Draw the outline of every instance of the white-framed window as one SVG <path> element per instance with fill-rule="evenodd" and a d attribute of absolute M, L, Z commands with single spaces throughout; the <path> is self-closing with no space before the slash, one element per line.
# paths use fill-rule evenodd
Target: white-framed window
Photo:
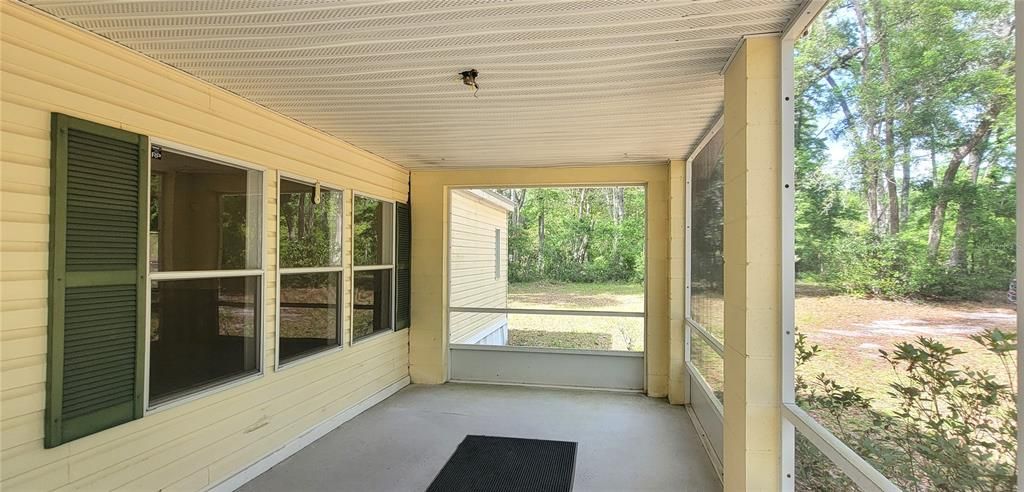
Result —
<path fill-rule="evenodd" d="M 262 294 L 264 290 L 263 241 L 264 173 L 261 169 L 177 144 L 154 141 L 150 158 L 149 209 L 149 257 L 147 317 L 146 390 L 147 407 L 152 408 L 193 396 L 206 390 L 262 373 Z"/>
<path fill-rule="evenodd" d="M 394 295 L 395 277 L 394 259 L 395 203 L 354 192 L 352 209 L 353 243 L 353 312 L 351 334 L 353 342 L 381 333 L 394 331 Z"/>
<path fill-rule="evenodd" d="M 344 271 L 343 264 L 344 208 L 344 192 L 339 188 L 323 186 L 319 182 L 285 175 L 278 175 L 278 242 L 277 365 L 282 366 L 333 349 L 339 349 L 344 345 L 343 328 Z"/>

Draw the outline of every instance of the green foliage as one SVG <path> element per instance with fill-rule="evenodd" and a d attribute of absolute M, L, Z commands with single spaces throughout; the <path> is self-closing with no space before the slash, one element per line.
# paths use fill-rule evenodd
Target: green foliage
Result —
<path fill-rule="evenodd" d="M 837 291 L 863 296 L 971 299 L 987 291 L 1005 289 L 1015 274 L 1015 175 L 1012 4 L 1009 0 L 846 0 L 833 2 L 797 46 L 795 64 L 796 122 L 796 272 L 800 279 L 822 283 Z"/>
<path fill-rule="evenodd" d="M 293 182 L 281 181 L 290 189 L 279 194 L 279 250 L 280 266 L 284 268 L 337 266 L 341 264 L 341 220 L 342 192 L 322 189 L 320 203 L 313 203 L 313 186 L 301 185 Z"/>
<path fill-rule="evenodd" d="M 797 403 L 820 420 L 847 445 L 904 490 L 988 491 L 1014 490 L 1018 471 L 1016 467 L 1016 335 L 995 330 L 989 330 L 971 337 L 979 346 L 1002 362 L 1009 384 L 1002 383 L 990 372 L 966 367 L 959 359 L 966 352 L 925 337 L 897 344 L 892 351 L 880 350 L 881 357 L 890 364 L 898 379 L 890 385 L 889 394 L 897 403 L 894 409 L 880 410 L 856 388 L 844 388 L 823 373 L 809 381 L 797 378 Z M 797 475 L 801 488 L 811 490 L 848 490 L 848 480 L 840 476 L 805 444 L 797 449 Z M 805 337 L 798 334 L 796 346 L 797 368 L 820 354 L 820 347 L 809 346 Z"/>
<path fill-rule="evenodd" d="M 641 282 L 644 274 L 645 218 L 645 193 L 642 187 L 615 187 L 611 188 L 541 188 L 502 190 L 503 195 L 522 199 L 516 211 L 509 215 L 509 282 L 549 281 L 578 283 L 613 282 Z"/>
<path fill-rule="evenodd" d="M 353 228 L 353 259 L 354 265 L 377 265 L 383 262 L 384 250 L 388 247 L 384 242 L 384 229 L 385 215 L 388 211 L 384 202 L 370 198 L 356 195 L 353 201 L 354 215 Z"/>

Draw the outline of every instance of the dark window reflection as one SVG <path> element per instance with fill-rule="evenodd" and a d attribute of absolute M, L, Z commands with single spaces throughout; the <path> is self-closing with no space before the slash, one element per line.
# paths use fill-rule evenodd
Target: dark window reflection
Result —
<path fill-rule="evenodd" d="M 280 362 L 286 362 L 310 353 L 338 346 L 340 321 L 338 307 L 341 303 L 339 290 L 340 272 L 329 272 L 325 273 L 295 274 L 283 274 L 281 278 L 280 299 L 280 333 L 279 338 Z"/>
<path fill-rule="evenodd" d="M 259 349 L 257 335 L 259 277 L 220 278 L 153 281 L 151 297 L 150 377 L 150 402 L 156 402 L 247 374 L 258 372 Z"/>
<path fill-rule="evenodd" d="M 259 268 L 259 246 L 262 199 L 260 172 L 247 170 L 177 153 L 164 149 L 161 158 L 151 160 L 150 235 L 150 271 L 179 271 L 249 269 Z"/>
<path fill-rule="evenodd" d="M 341 218 L 342 192 L 321 187 L 319 203 L 315 203 L 315 189 L 313 185 L 281 179 L 279 232 L 281 268 L 341 266 L 342 225 Z"/>
<path fill-rule="evenodd" d="M 391 316 L 391 292 L 392 270 L 381 270 L 359 271 L 354 273 L 353 327 L 353 341 L 383 331 L 388 331 L 392 329 Z"/>
<path fill-rule="evenodd" d="M 392 261 L 393 204 L 374 199 L 355 195 L 354 200 L 354 219 L 353 223 L 354 233 L 353 244 L 354 266 L 390 265 Z"/>

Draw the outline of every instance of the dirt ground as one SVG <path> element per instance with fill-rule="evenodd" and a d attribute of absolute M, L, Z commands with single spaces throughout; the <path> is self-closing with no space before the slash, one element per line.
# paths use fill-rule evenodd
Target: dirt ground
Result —
<path fill-rule="evenodd" d="M 958 358 L 968 367 L 989 369 L 1000 381 L 1006 382 L 1010 377 L 997 357 L 986 352 L 968 337 L 988 329 L 998 329 L 1005 332 L 1016 332 L 1016 312 L 1005 298 L 1005 293 L 993 293 L 980 302 L 949 302 L 893 301 L 834 295 L 804 286 L 798 289 L 795 315 L 798 329 L 808 337 L 808 341 L 821 347 L 821 354 L 801 369 L 800 373 L 809 378 L 824 372 L 842 385 L 862 387 L 866 396 L 878 399 L 883 405 L 887 400 L 888 385 L 900 376 L 880 356 L 879 350 L 891 350 L 897 343 L 916 340 L 921 335 L 968 352 Z"/>

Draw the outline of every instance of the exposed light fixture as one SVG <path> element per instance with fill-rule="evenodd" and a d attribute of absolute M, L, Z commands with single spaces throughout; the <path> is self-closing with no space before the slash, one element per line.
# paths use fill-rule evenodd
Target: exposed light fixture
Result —
<path fill-rule="evenodd" d="M 459 73 L 462 78 L 462 82 L 463 84 L 474 88 L 474 97 L 477 97 L 477 93 L 479 90 L 479 86 L 476 81 L 477 76 L 478 78 L 479 72 L 475 69 L 471 69 Z"/>

